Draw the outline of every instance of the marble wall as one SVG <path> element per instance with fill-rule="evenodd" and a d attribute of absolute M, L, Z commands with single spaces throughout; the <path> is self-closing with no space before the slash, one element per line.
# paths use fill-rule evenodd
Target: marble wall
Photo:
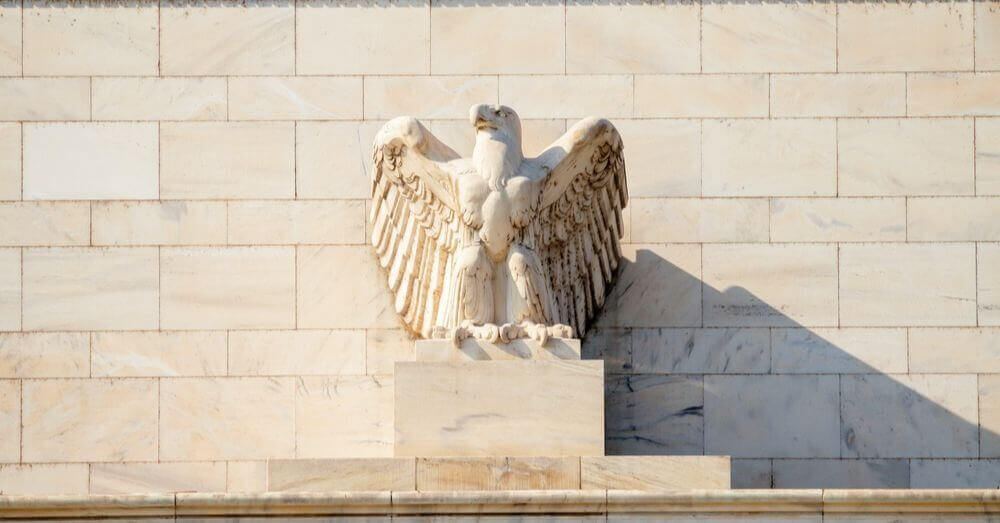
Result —
<path fill-rule="evenodd" d="M 624 136 L 631 197 L 625 266 L 596 329 L 585 339 L 584 355 L 606 361 L 606 451 L 611 454 L 723 454 L 734 456 L 734 484 L 741 487 L 997 487 L 1000 474 L 1000 3 L 993 0 L 886 2 L 523 0 L 395 0 L 97 1 L 0 0 L 0 493 L 23 493 L 262 489 L 266 458 L 391 456 L 393 362 L 413 358 L 365 242 L 370 142 L 381 121 L 403 113 L 423 118 L 436 135 L 468 154 L 474 139 L 465 114 L 473 102 L 505 102 L 522 112 L 526 152 L 535 154 L 577 118 L 592 114 L 612 118 Z"/>

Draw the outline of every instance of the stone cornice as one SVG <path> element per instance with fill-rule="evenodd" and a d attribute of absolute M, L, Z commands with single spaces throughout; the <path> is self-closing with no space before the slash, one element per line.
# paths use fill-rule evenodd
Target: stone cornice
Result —
<path fill-rule="evenodd" d="M 302 493 L 190 493 L 134 495 L 22 496 L 0 496 L 0 519 L 15 518 L 197 516 L 268 516 L 428 514 L 518 514 L 543 513 L 551 514 L 660 513 L 796 513 L 800 514 L 839 513 L 869 514 L 882 513 L 968 513 L 973 514 L 1000 513 L 1000 490 L 812 490 L 683 490 L 661 491 L 572 490 L 554 491 L 358 492 Z"/>

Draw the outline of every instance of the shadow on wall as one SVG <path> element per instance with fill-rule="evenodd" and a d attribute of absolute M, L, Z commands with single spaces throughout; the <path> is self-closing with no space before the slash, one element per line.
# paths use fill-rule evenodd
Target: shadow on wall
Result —
<path fill-rule="evenodd" d="M 1000 461 L 976 459 L 1000 455 L 1000 435 L 979 428 L 977 376 L 973 374 L 908 374 L 906 328 L 806 328 L 742 287 L 716 289 L 651 250 L 639 248 L 633 261 L 623 259 L 617 282 L 584 344 L 584 357 L 606 360 L 606 453 L 610 455 L 668 454 L 733 456 L 733 487 L 819 488 L 1000 487 Z M 679 325 L 675 328 L 648 328 L 644 325 Z"/>

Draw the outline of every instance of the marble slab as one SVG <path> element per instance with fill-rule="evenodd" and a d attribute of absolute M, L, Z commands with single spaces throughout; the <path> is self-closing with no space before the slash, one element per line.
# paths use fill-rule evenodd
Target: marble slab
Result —
<path fill-rule="evenodd" d="M 303 459 L 269 460 L 267 464 L 268 491 L 313 492 L 348 491 L 411 490 L 415 488 L 415 467 L 413 458 L 337 458 L 333 459 Z"/>
<path fill-rule="evenodd" d="M 454 456 L 599 456 L 604 454 L 604 418 L 603 361 L 548 361 L 410 362 L 397 362 L 395 368 L 395 455 L 429 457 Z"/>
<path fill-rule="evenodd" d="M 450 340 L 420 340 L 415 343 L 416 361 L 470 361 L 493 360 L 579 360 L 581 351 L 579 338 L 550 338 L 544 346 L 531 339 L 518 339 L 506 344 L 500 343 L 496 344 L 473 338 L 466 338 L 457 349 Z"/>
<path fill-rule="evenodd" d="M 597 456 L 599 457 L 581 457 L 580 476 L 582 489 L 647 490 L 678 489 L 729 489 L 731 476 L 730 458 L 726 456 Z"/>
<path fill-rule="evenodd" d="M 468 490 L 537 490 L 578 489 L 580 485 L 580 458 L 576 457 L 445 457 L 443 458 L 418 458 L 416 464 L 416 488 L 420 491 L 440 490 L 445 491 Z"/>

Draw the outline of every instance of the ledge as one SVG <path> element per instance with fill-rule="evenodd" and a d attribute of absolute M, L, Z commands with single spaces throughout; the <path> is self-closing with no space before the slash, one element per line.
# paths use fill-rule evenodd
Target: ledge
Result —
<path fill-rule="evenodd" d="M 1000 490 L 679 490 L 657 491 L 582 490 L 526 491 L 393 492 L 267 493 L 190 493 L 135 495 L 27 496 L 0 496 L 0 519 L 21 518 L 223 516 L 277 516 L 432 514 L 583 514 L 668 513 L 818 514 L 825 513 L 858 514 L 909 513 L 934 514 L 967 513 L 971 514 L 1000 513 Z"/>

